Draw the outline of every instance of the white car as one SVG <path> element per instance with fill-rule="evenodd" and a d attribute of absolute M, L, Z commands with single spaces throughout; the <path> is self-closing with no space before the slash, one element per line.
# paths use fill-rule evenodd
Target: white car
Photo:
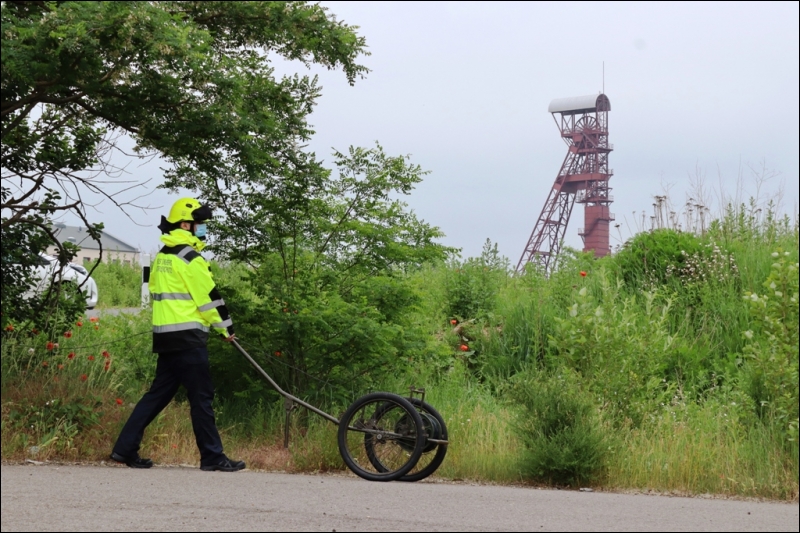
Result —
<path fill-rule="evenodd" d="M 39 264 L 35 268 L 35 275 L 38 280 L 31 293 L 39 293 L 46 290 L 51 280 L 55 279 L 73 283 L 80 287 L 86 298 L 86 305 L 87 309 L 92 309 L 97 305 L 98 297 L 98 291 L 96 283 L 88 274 L 88 271 L 83 267 L 79 265 L 69 264 L 61 267 L 57 258 L 40 252 L 40 259 Z"/>
<path fill-rule="evenodd" d="M 69 267 L 79 273 L 86 280 L 84 284 L 81 288 L 86 296 L 87 309 L 92 309 L 97 305 L 98 299 L 98 289 L 95 281 L 89 274 L 88 270 L 84 267 L 80 265 L 69 263 Z"/>

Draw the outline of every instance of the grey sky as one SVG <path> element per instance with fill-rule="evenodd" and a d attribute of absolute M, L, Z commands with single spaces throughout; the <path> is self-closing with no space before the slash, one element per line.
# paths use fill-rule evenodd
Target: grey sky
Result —
<path fill-rule="evenodd" d="M 650 211 L 653 195 L 663 193 L 663 184 L 672 184 L 672 202 L 683 205 L 689 188 L 688 175 L 698 168 L 707 175 L 706 184 L 734 195 L 740 168 L 744 169 L 745 196 L 756 193 L 747 165 L 765 164 L 781 176 L 767 184 L 766 193 L 775 192 L 783 179 L 785 212 L 794 215 L 798 201 L 799 92 L 798 87 L 798 3 L 448 3 L 322 2 L 340 19 L 359 26 L 373 55 L 363 60 L 373 72 L 350 88 L 343 74 L 316 69 L 324 90 L 311 121 L 317 133 L 309 148 L 328 161 L 331 147 L 343 150 L 350 145 L 370 146 L 378 139 L 389 154 L 412 154 L 412 161 L 432 172 L 407 201 L 420 217 L 444 230 L 446 244 L 462 248 L 465 256 L 476 255 L 487 237 L 499 243 L 500 252 L 517 262 L 567 150 L 546 107 L 553 98 L 597 93 L 602 87 L 602 64 L 605 60 L 605 91 L 613 105 L 609 117 L 613 197 L 612 208 L 625 238 L 637 230 L 631 212 Z M 148 251 L 157 248 L 159 212 L 134 217 L 150 227 L 132 229 L 124 217 L 106 212 L 102 217 L 109 232 Z M 581 248 L 577 228 L 583 225 L 583 211 L 576 207 L 567 234 L 567 244 Z M 159 178 L 157 163 L 129 169 L 137 176 Z M 303 66 L 276 63 L 278 73 L 307 72 Z M 157 191 L 148 202 L 168 205 L 176 198 Z"/>

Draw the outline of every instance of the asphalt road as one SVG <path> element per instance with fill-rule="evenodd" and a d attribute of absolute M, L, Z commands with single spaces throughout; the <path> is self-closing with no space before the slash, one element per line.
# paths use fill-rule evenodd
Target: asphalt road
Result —
<path fill-rule="evenodd" d="M 296 475 L 249 472 L 207 473 L 194 468 L 156 467 L 146 471 L 107 466 L 3 465 L 0 469 L 2 484 L 1 531 L 149 531 L 209 530 L 222 531 L 477 531 L 566 531 L 571 530 L 628 531 L 798 531 L 798 504 L 791 504 L 588 492 L 541 490 L 529 488 L 443 483 L 373 483 L 341 475 Z"/>

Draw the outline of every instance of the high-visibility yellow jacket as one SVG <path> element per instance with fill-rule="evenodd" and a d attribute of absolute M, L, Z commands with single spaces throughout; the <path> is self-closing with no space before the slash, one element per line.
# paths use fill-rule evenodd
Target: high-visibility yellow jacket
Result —
<path fill-rule="evenodd" d="M 178 229 L 162 236 L 161 240 L 165 245 L 158 253 L 151 267 L 149 287 L 153 309 L 153 353 L 167 353 L 206 345 L 211 328 L 226 338 L 233 334 L 232 322 L 224 301 L 216 288 L 208 263 L 199 253 L 205 244 L 186 230 Z"/>

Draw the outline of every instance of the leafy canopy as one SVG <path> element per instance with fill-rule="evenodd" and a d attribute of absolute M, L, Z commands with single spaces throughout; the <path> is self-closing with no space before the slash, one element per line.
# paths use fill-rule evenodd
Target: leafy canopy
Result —
<path fill-rule="evenodd" d="M 304 2 L 163 2 L 2 2 L 2 66 L 0 70 L 2 101 L 2 217 L 4 270 L 12 236 L 38 234 L 60 247 L 60 260 L 66 263 L 77 250 L 60 244 L 49 221 L 53 215 L 69 211 L 78 216 L 98 240 L 101 227 L 86 214 L 85 193 L 95 192 L 123 209 L 141 205 L 125 198 L 124 191 L 142 184 L 138 178 L 121 182 L 122 171 L 109 162 L 120 134 L 134 138 L 137 155 L 157 154 L 168 163 L 165 185 L 170 188 L 186 187 L 221 203 L 224 189 L 233 189 L 257 175 L 267 181 L 309 160 L 295 148 L 312 133 L 306 120 L 320 91 L 316 79 L 308 76 L 275 77 L 270 58 L 278 57 L 342 70 L 351 84 L 368 70 L 356 61 L 366 53 L 364 38 L 318 5 Z M 7 279 L 3 276 L 4 306 Z"/>

